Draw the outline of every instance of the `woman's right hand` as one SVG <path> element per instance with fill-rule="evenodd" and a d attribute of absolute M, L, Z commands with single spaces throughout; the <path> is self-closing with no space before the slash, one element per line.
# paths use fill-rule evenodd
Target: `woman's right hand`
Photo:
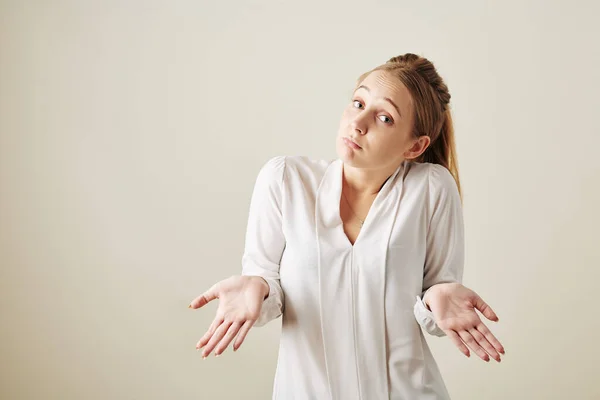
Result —
<path fill-rule="evenodd" d="M 215 319 L 205 334 L 196 345 L 197 350 L 203 347 L 202 356 L 207 357 L 214 350 L 216 356 L 221 354 L 237 335 L 232 349 L 236 351 L 242 344 L 248 332 L 260 315 L 262 305 L 269 292 L 269 286 L 263 278 L 258 276 L 233 276 L 215 284 L 206 292 L 192 301 L 188 307 L 195 309 L 200 308 L 215 299 L 219 299 L 219 304 Z"/>

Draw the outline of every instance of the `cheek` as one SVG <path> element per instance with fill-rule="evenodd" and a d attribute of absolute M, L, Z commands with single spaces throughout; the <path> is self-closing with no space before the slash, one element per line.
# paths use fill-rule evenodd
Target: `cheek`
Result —
<path fill-rule="evenodd" d="M 355 118 L 357 114 L 361 112 L 361 110 L 356 108 L 352 106 L 348 106 L 343 110 L 342 115 L 342 120 L 348 122 Z"/>
<path fill-rule="evenodd" d="M 350 121 L 350 114 L 348 110 L 345 110 L 342 114 L 342 115 L 340 119 L 340 123 L 339 125 L 340 131 L 346 130 L 348 128 Z"/>
<path fill-rule="evenodd" d="M 387 132 L 380 138 L 382 139 L 378 144 L 378 146 L 384 154 L 398 154 L 404 152 L 406 145 L 405 140 L 397 135 L 397 132 Z"/>

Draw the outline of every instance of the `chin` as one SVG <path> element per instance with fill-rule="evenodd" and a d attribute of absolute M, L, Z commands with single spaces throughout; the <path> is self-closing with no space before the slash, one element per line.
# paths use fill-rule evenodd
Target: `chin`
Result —
<path fill-rule="evenodd" d="M 347 165 L 352 166 L 358 167 L 364 164 L 362 157 L 358 155 L 357 151 L 352 149 L 345 145 L 341 137 L 338 137 L 336 145 L 336 152 L 339 158 Z"/>

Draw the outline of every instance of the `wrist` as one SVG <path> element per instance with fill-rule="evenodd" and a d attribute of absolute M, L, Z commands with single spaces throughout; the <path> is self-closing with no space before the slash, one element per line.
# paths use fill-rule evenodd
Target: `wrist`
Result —
<path fill-rule="evenodd" d="M 431 311 L 430 303 L 429 302 L 431 290 L 431 288 L 427 290 L 423 296 L 423 302 L 426 308 L 430 311 Z"/>
<path fill-rule="evenodd" d="M 268 283 L 263 277 L 259 276 L 255 277 L 261 282 L 263 290 L 262 292 L 263 296 L 263 300 L 265 300 L 268 298 L 270 290 L 270 287 Z"/>
<path fill-rule="evenodd" d="M 430 311 L 432 311 L 430 306 L 428 302 L 424 299 L 423 302 L 425 306 L 426 309 Z"/>

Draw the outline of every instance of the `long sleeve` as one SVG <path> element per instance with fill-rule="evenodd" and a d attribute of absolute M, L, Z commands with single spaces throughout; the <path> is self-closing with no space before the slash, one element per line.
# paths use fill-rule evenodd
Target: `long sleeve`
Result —
<path fill-rule="evenodd" d="M 242 275 L 263 277 L 269 285 L 269 293 L 262 306 L 260 315 L 254 326 L 261 326 L 281 315 L 283 311 L 284 298 L 283 293 L 279 280 L 279 270 L 281 258 L 285 247 L 285 239 L 282 227 L 282 191 L 285 169 L 285 156 L 276 156 L 267 161 L 262 167 L 258 174 L 251 199 L 245 241 L 245 247 L 242 259 Z"/>
<path fill-rule="evenodd" d="M 423 329 L 432 335 L 445 337 L 445 333 L 436 324 L 433 313 L 426 307 L 422 299 L 426 291 L 436 284 L 453 282 L 462 283 L 464 263 L 464 226 L 461 200 L 455 180 L 449 171 L 441 165 L 431 164 L 429 171 L 429 208 L 432 212 L 427 235 L 427 247 L 424 271 L 422 293 L 418 296 L 414 308 L 415 317 Z"/>

